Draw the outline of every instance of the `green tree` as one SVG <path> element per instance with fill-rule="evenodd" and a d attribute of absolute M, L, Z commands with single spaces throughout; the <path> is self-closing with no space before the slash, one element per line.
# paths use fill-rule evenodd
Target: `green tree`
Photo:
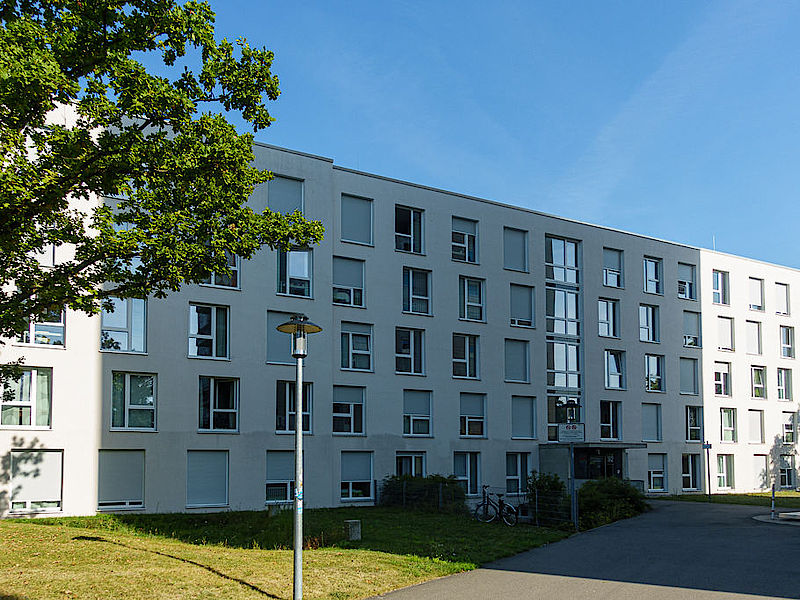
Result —
<path fill-rule="evenodd" d="M 249 258 L 263 245 L 282 248 L 315 244 L 323 238 L 322 224 L 305 220 L 301 214 L 257 213 L 244 204 L 256 185 L 264 184 L 272 175 L 253 166 L 252 134 L 239 135 L 220 112 L 238 113 L 258 132 L 273 121 L 264 103 L 279 97 L 278 78 L 271 73 L 273 54 L 239 39 L 234 43 L 214 38 L 214 13 L 206 2 L 163 0 L 0 0 L 0 289 L 0 337 L 17 337 L 26 327 L 29 318 L 66 307 L 95 314 L 112 297 L 162 297 L 188 283 L 202 281 L 212 272 L 227 273 L 225 251 Z M 52 268 L 42 268 L 34 255 L 51 245 L 74 249 L 74 256 Z M 163 62 L 159 76 L 142 63 L 143 56 Z M 97 201 L 98 196 L 118 197 L 115 209 Z"/>

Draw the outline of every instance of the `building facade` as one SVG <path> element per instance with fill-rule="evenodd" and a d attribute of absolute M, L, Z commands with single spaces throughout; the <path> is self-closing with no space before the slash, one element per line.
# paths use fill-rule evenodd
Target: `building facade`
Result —
<path fill-rule="evenodd" d="M 0 361 L 25 357 L 25 374 L 3 400 L 0 433 L 0 515 L 90 514 L 100 510 L 176 511 L 257 509 L 291 500 L 293 481 L 294 369 L 289 337 L 274 328 L 295 313 L 305 313 L 324 330 L 310 337 L 302 417 L 305 430 L 305 500 L 308 507 L 374 502 L 380 480 L 391 474 L 454 474 L 474 496 L 484 483 L 517 495 L 531 470 L 569 471 L 557 425 L 582 422 L 586 441 L 576 445 L 573 467 L 577 479 L 616 475 L 638 481 L 650 494 L 758 490 L 796 485 L 796 403 L 792 387 L 795 347 L 792 290 L 800 290 L 800 271 L 579 222 L 339 167 L 328 159 L 265 145 L 255 146 L 257 164 L 277 174 L 249 199 L 254 210 L 301 211 L 326 225 L 325 240 L 317 247 L 287 253 L 265 249 L 246 262 L 231 256 L 232 275 L 215 275 L 205 284 L 188 286 L 165 299 L 119 301 L 114 312 L 92 317 L 66 310 L 31 325 L 27 334 L 0 347 Z M 43 261 L 58 261 L 60 247 Z"/>

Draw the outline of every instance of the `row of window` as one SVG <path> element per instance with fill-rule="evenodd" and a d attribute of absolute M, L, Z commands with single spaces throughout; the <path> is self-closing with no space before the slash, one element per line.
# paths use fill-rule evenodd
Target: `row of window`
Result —
<path fill-rule="evenodd" d="M 730 317 L 717 316 L 718 328 L 718 349 L 725 351 L 735 351 L 734 319 Z M 746 352 L 750 354 L 759 355 L 763 354 L 762 337 L 762 322 L 747 320 L 746 325 Z M 779 330 L 779 353 L 781 358 L 795 358 L 795 345 L 794 327 L 780 325 Z"/>
<path fill-rule="evenodd" d="M 716 396 L 733 396 L 732 388 L 731 363 L 725 362 L 714 362 L 714 390 Z M 768 398 L 767 383 L 767 366 L 750 365 L 751 398 L 755 399 L 764 399 Z M 790 401 L 793 397 L 792 382 L 792 370 L 785 368 L 777 368 L 776 392 L 778 400 Z"/>
<path fill-rule="evenodd" d="M 730 275 L 727 271 L 713 270 L 712 275 L 712 300 L 714 304 L 725 305 L 730 305 Z M 752 277 L 748 277 L 748 305 L 751 310 L 763 312 L 765 308 L 765 284 L 763 279 Z M 790 289 L 788 284 L 776 282 L 774 288 L 775 312 L 779 315 L 790 315 Z"/>

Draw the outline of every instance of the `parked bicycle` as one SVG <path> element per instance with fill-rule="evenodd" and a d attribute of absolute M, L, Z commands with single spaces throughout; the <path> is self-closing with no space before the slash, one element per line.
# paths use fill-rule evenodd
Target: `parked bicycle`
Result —
<path fill-rule="evenodd" d="M 504 501 L 503 494 L 492 493 L 488 491 L 489 485 L 482 485 L 482 500 L 475 509 L 474 515 L 477 520 L 483 522 L 491 522 L 500 517 L 505 524 L 509 526 L 513 526 L 517 524 L 518 518 L 518 511 L 514 506 Z"/>

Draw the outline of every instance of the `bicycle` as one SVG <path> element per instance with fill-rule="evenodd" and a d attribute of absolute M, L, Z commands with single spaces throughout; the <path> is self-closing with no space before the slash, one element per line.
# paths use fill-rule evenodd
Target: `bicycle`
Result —
<path fill-rule="evenodd" d="M 517 524 L 518 518 L 518 513 L 516 508 L 512 505 L 504 501 L 503 494 L 492 493 L 487 491 L 490 486 L 482 485 L 482 500 L 477 506 L 474 511 L 474 515 L 477 520 L 481 522 L 492 522 L 500 515 L 503 522 L 508 526 L 513 526 Z M 493 497 L 492 496 L 496 497 L 496 501 Z"/>

